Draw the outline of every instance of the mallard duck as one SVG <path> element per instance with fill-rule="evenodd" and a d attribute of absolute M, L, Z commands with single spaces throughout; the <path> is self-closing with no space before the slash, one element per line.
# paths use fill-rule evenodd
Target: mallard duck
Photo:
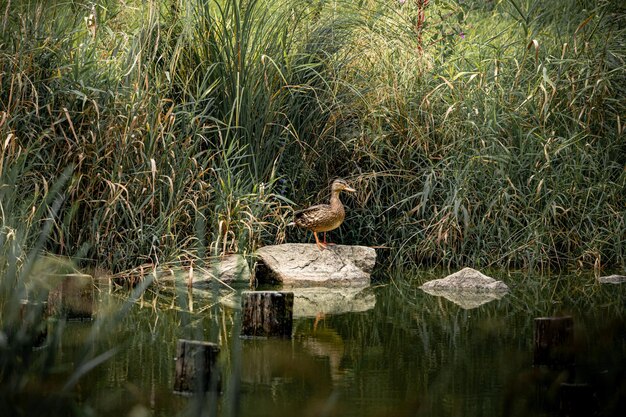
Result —
<path fill-rule="evenodd" d="M 315 205 L 305 209 L 295 212 L 294 217 L 294 222 L 296 226 L 304 228 L 313 231 L 317 246 L 321 249 L 325 249 L 328 244 L 326 241 L 326 232 L 333 230 L 340 226 L 345 217 L 345 212 L 344 207 L 339 197 L 340 191 L 355 192 L 356 190 L 350 187 L 344 179 L 336 179 L 332 184 L 331 190 L 332 190 L 329 204 L 325 204 Z M 323 242 L 320 242 L 317 233 L 324 232 Z"/>

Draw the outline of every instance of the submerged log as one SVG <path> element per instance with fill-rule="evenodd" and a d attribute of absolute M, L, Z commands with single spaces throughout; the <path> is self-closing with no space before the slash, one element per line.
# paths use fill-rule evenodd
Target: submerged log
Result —
<path fill-rule="evenodd" d="M 63 316 L 70 320 L 92 320 L 94 312 L 94 282 L 93 277 L 86 275 L 68 275 L 63 277 L 58 285 L 48 293 L 48 312 L 50 315 Z"/>
<path fill-rule="evenodd" d="M 293 307 L 294 295 L 292 292 L 262 291 L 256 292 L 246 291 L 242 293 L 242 319 L 241 336 L 248 337 L 291 337 L 293 318 Z"/>
<path fill-rule="evenodd" d="M 214 391 L 220 391 L 220 379 L 216 371 L 216 367 L 217 359 L 220 349 L 218 345 L 209 342 L 179 339 L 177 343 L 174 389 L 175 393 L 184 393 Z"/>
<path fill-rule="evenodd" d="M 534 319 L 534 365 L 546 365 L 552 367 L 566 367 L 574 365 L 574 354 L 573 319 L 570 315 L 563 317 L 543 317 Z"/>
<path fill-rule="evenodd" d="M 360 246 L 332 245 L 321 251 L 315 244 L 298 244 L 294 243 L 261 247 L 257 252 L 257 265 L 255 269 L 255 278 L 260 283 L 280 283 L 291 286 L 364 286 L 370 284 L 370 276 L 376 261 L 376 251 L 372 248 Z"/>

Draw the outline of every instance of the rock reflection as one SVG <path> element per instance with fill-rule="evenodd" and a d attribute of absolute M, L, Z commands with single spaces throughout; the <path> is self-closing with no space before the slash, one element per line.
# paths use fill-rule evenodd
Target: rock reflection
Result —
<path fill-rule="evenodd" d="M 501 299 L 507 293 L 503 292 L 481 292 L 465 290 L 457 290 L 459 291 L 450 290 L 430 289 L 422 288 L 422 290 L 428 294 L 435 296 L 441 296 L 465 309 L 473 309 L 492 301 Z"/>
<path fill-rule="evenodd" d="M 340 314 L 352 312 L 362 312 L 375 308 L 376 300 L 374 293 L 367 287 L 330 288 L 322 287 L 312 287 L 310 288 L 290 288 L 285 290 L 294 293 L 294 318 L 304 318 L 317 317 L 321 314 Z"/>
<path fill-rule="evenodd" d="M 293 292 L 294 296 L 293 318 L 306 318 L 321 317 L 327 314 L 341 314 L 353 312 L 362 312 L 370 310 L 374 308 L 376 304 L 376 298 L 370 287 L 352 288 L 328 288 L 324 287 L 296 288 L 287 287 L 279 289 L 282 291 Z M 233 309 L 240 309 L 241 305 L 241 299 L 240 294 L 232 291 L 219 290 L 220 304 Z M 209 291 L 203 291 L 198 289 L 194 289 L 194 294 L 199 295 L 205 298 L 209 298 L 213 294 Z"/>

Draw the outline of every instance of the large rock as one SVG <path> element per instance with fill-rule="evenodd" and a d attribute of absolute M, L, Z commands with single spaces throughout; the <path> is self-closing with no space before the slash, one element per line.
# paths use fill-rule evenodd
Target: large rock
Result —
<path fill-rule="evenodd" d="M 433 280 L 427 282 L 420 287 L 425 292 L 431 295 L 441 296 L 451 301 L 465 309 L 472 309 L 488 302 L 502 298 L 509 290 L 508 286 L 504 283 L 489 277 L 471 268 L 465 268 L 445 278 Z"/>
<path fill-rule="evenodd" d="M 371 273 L 375 264 L 376 254 L 373 248 L 358 246 L 333 245 L 321 251 L 315 244 L 299 244 L 295 243 L 261 247 L 257 252 L 257 266 L 255 270 L 255 277 L 259 283 L 281 283 L 287 286 L 360 286 L 369 285 Z"/>
<path fill-rule="evenodd" d="M 610 275 L 608 276 L 599 277 L 597 282 L 604 284 L 608 283 L 613 284 L 617 284 L 626 283 L 626 276 L 622 275 Z"/>

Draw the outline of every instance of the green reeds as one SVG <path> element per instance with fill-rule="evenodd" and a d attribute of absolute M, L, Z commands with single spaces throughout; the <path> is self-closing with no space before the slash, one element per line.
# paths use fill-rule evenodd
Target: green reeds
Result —
<path fill-rule="evenodd" d="M 0 123 L 2 183 L 12 175 L 17 191 L 11 212 L 28 223 L 54 180 L 69 166 L 74 166 L 59 214 L 45 248 L 119 271 L 146 263 L 185 262 L 226 252 L 251 252 L 260 245 L 303 238 L 286 230 L 293 201 L 300 206 L 324 200 L 324 194 L 313 195 L 339 175 L 353 181 L 359 190 L 355 200 L 347 200 L 348 218 L 337 234 L 340 242 L 389 247 L 389 262 L 454 266 L 494 266 L 542 270 L 549 267 L 615 268 L 625 264 L 625 218 L 624 79 L 623 14 L 614 2 L 563 8 L 561 3 L 508 1 L 494 4 L 449 1 L 392 3 L 304 2 L 155 0 L 148 1 L 78 3 L 3 2 L 0 29 Z"/>
<path fill-rule="evenodd" d="M 250 252 L 263 241 L 282 241 L 289 200 L 272 191 L 283 150 L 300 128 L 289 120 L 300 114 L 293 96 L 309 101 L 317 88 L 291 83 L 311 67 L 300 64 L 302 44 L 294 45 L 294 33 L 305 33 L 302 21 L 308 9 L 296 13 L 290 4 L 229 1 L 179 1 L 170 9 L 165 2 L 137 2 L 122 10 L 106 3 L 69 10 L 61 1 L 46 7 L 37 2 L 27 2 L 3 19 L 2 89 L 0 133 L 5 140 L 2 164 L 16 172 L 17 200 L 42 199 L 48 183 L 68 165 L 75 166 L 61 209 L 64 221 L 55 223 L 47 248 L 56 253 L 81 256 L 86 264 L 95 262 L 118 271 L 146 263 L 154 264 L 175 260 L 190 261 L 206 253 Z M 32 166 L 17 168 L 19 158 L 33 158 Z M 22 42 L 12 39 L 16 31 L 32 34 Z M 314 124 L 316 109 L 309 106 L 308 124 Z"/>
<path fill-rule="evenodd" d="M 556 11 L 557 5 L 532 2 L 522 5 L 512 1 L 495 6 L 463 5 L 463 20 L 443 27 L 450 37 L 442 37 L 432 28 L 424 33 L 424 43 L 434 42 L 421 55 L 415 52 L 415 35 L 409 29 L 392 41 L 387 33 L 369 32 L 371 39 L 359 52 L 365 55 L 369 49 L 384 44 L 345 77 L 352 81 L 352 90 L 359 92 L 349 104 L 362 128 L 354 132 L 352 120 L 340 121 L 351 134 L 339 140 L 351 156 L 350 173 L 361 192 L 357 215 L 347 220 L 347 239 L 360 243 L 392 246 L 394 258 L 400 263 L 491 266 L 541 270 L 552 267 L 598 268 L 623 265 L 626 239 L 626 179 L 623 131 L 625 57 L 623 24 L 624 14 L 613 9 L 614 4 L 606 1 L 590 9 L 572 7 L 562 18 Z M 432 5 L 426 19 L 434 19 L 444 10 Z"/>

